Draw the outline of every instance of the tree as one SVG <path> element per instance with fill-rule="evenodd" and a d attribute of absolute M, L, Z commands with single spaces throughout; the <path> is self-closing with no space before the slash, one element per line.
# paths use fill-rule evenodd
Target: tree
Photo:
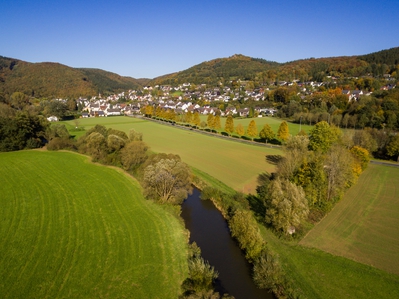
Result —
<path fill-rule="evenodd" d="M 350 151 L 356 160 L 357 160 L 361 167 L 362 171 L 366 169 L 370 161 L 370 155 L 368 150 L 359 146 L 353 146 Z"/>
<path fill-rule="evenodd" d="M 10 101 L 11 105 L 16 109 L 18 110 L 22 110 L 29 102 L 28 98 L 24 93 L 20 92 L 14 92 L 11 96 Z"/>
<path fill-rule="evenodd" d="M 180 204 L 188 195 L 192 189 L 191 185 L 192 181 L 190 169 L 187 164 L 183 163 L 178 156 L 176 156 L 159 160 L 145 167 L 144 171 L 143 184 L 145 191 L 147 197 L 160 201 L 162 203 Z"/>
<path fill-rule="evenodd" d="M 266 143 L 271 140 L 274 139 L 275 135 L 275 134 L 272 130 L 269 124 L 265 124 L 261 131 L 259 133 L 260 138 L 264 139 Z"/>
<path fill-rule="evenodd" d="M 57 137 L 62 138 L 69 139 L 70 136 L 68 131 L 64 124 L 60 124 L 56 123 L 57 124 L 51 124 L 46 130 L 44 135 L 47 140 L 47 141 L 51 141 L 53 139 Z"/>
<path fill-rule="evenodd" d="M 389 142 L 386 147 L 387 151 L 387 153 L 389 156 L 393 157 L 397 156 L 397 160 L 399 163 L 399 135 L 397 134 L 393 136 L 392 135 Z"/>
<path fill-rule="evenodd" d="M 230 136 L 234 131 L 234 121 L 232 116 L 230 115 L 229 115 L 226 120 L 225 125 L 225 132 L 227 132 Z"/>
<path fill-rule="evenodd" d="M 128 137 L 130 141 L 142 141 L 143 137 L 142 133 L 138 132 L 133 129 L 132 128 L 129 132 L 129 136 Z"/>
<path fill-rule="evenodd" d="M 130 142 L 121 150 L 121 162 L 125 170 L 132 170 L 136 169 L 141 165 L 144 163 L 147 158 L 147 155 L 148 147 L 143 141 L 139 140 L 134 140 Z"/>
<path fill-rule="evenodd" d="M 201 121 L 200 117 L 199 112 L 195 112 L 194 115 L 192 123 L 197 127 L 199 127 L 201 123 Z"/>
<path fill-rule="evenodd" d="M 304 159 L 304 157 L 308 155 L 308 149 L 307 149 L 309 142 L 307 136 L 302 136 L 296 135 L 298 136 L 291 136 L 287 141 L 284 147 L 285 154 L 283 158 L 278 161 L 277 166 L 277 172 L 280 177 L 288 179 L 292 179 L 295 172 L 297 171 Z"/>
<path fill-rule="evenodd" d="M 331 147 L 328 153 L 324 165 L 324 169 L 326 173 L 327 177 L 327 201 L 331 201 L 334 197 L 340 196 L 344 189 L 350 186 L 354 183 L 355 179 L 353 169 L 354 159 L 350 152 L 347 149 L 340 145 L 336 145 Z"/>
<path fill-rule="evenodd" d="M 296 185 L 288 180 L 277 178 L 271 182 L 269 190 L 270 194 L 265 203 L 266 207 L 266 222 L 271 224 L 277 231 L 280 231 L 286 234 L 292 234 L 299 225 L 307 218 L 309 211 L 308 203 L 305 197 L 305 194 L 302 187 Z"/>
<path fill-rule="evenodd" d="M 52 115 L 56 116 L 61 119 L 62 118 L 65 116 L 68 109 L 66 104 L 58 100 L 53 100 L 49 102 L 48 102 L 45 107 L 43 111 L 43 113 L 47 116 L 52 116 Z"/>
<path fill-rule="evenodd" d="M 310 150 L 316 151 L 320 151 L 326 153 L 334 142 L 336 142 L 339 138 L 341 133 L 338 128 L 333 129 L 326 121 L 321 121 L 312 128 L 310 132 L 309 142 L 309 146 Z"/>
<path fill-rule="evenodd" d="M 240 123 L 239 123 L 236 128 L 236 132 L 239 136 L 243 136 L 245 133 L 245 131 L 243 125 Z"/>
<path fill-rule="evenodd" d="M 262 237 L 258 226 L 252 215 L 251 211 L 241 209 L 236 211 L 229 221 L 229 227 L 231 231 L 232 236 L 236 238 L 240 244 L 240 248 L 246 252 L 246 258 L 253 261 L 259 256 L 264 246 L 264 242 Z"/>
<path fill-rule="evenodd" d="M 213 127 L 216 131 L 217 130 L 221 129 L 221 124 L 220 115 L 216 115 L 213 119 Z"/>
<path fill-rule="evenodd" d="M 207 124 L 208 128 L 212 128 L 210 129 L 214 128 L 214 116 L 211 114 L 209 114 L 207 118 Z"/>
<path fill-rule="evenodd" d="M 214 281 L 218 276 L 218 272 L 206 261 L 202 257 L 198 256 L 193 256 L 195 257 L 190 258 L 188 262 L 189 273 L 188 274 L 189 277 L 183 282 L 183 289 L 188 293 L 192 292 L 196 293 L 207 292 L 212 290 Z M 210 298 L 208 297 L 196 297 L 199 298 Z M 219 297 L 210 297 L 213 298 L 220 298 Z"/>
<path fill-rule="evenodd" d="M 250 138 L 251 136 L 252 142 L 254 138 L 258 135 L 257 128 L 255 121 L 256 120 L 251 120 L 251 121 L 248 126 L 246 134 L 246 136 L 247 134 Z"/>
<path fill-rule="evenodd" d="M 284 142 L 290 137 L 288 125 L 284 120 L 280 125 L 278 129 L 277 136 L 278 138 Z"/>

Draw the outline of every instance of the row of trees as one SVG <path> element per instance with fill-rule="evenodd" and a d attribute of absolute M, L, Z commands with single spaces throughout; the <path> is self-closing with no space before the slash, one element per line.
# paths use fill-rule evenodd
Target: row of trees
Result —
<path fill-rule="evenodd" d="M 224 127 L 222 133 L 225 132 L 227 136 L 232 136 L 234 132 L 239 137 L 247 136 L 253 140 L 259 138 L 266 143 L 272 141 L 276 143 L 286 141 L 290 135 L 287 122 L 283 121 L 280 125 L 276 134 L 267 123 L 259 132 L 255 120 L 251 120 L 246 130 L 240 122 L 236 127 L 234 124 L 234 120 L 233 116 L 229 115 L 226 118 Z M 195 128 L 206 129 L 216 132 L 222 130 L 221 117 L 220 115 L 208 114 L 206 122 L 200 120 L 200 114 L 197 112 L 189 112 L 178 115 L 171 109 L 164 109 L 157 107 L 155 116 L 157 119 L 180 123 L 189 125 Z M 144 110 L 146 115 L 150 117 L 152 116 L 151 111 L 153 111 L 153 106 L 147 106 Z"/>

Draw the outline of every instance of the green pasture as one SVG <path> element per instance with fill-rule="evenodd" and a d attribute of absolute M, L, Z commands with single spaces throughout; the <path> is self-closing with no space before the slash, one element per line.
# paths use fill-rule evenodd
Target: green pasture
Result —
<path fill-rule="evenodd" d="M 86 130 L 98 124 L 127 132 L 131 129 L 143 133 L 143 139 L 150 147 L 152 151 L 160 153 L 171 153 L 180 155 L 183 161 L 195 168 L 206 173 L 227 185 L 245 193 L 254 192 L 256 185 L 257 175 L 265 171 L 272 172 L 275 166 L 266 162 L 266 155 L 274 155 L 283 154 L 279 148 L 270 148 L 263 146 L 256 146 L 222 138 L 218 138 L 193 131 L 180 129 L 174 126 L 158 123 L 144 119 L 125 117 L 110 117 L 108 118 L 94 118 L 80 119 L 79 126 L 83 126 Z M 73 121 L 63 122 L 69 125 L 73 125 Z"/>
<path fill-rule="evenodd" d="M 68 152 L 26 151 L 0 153 L 0 176 L 2 180 L 0 186 L 0 290 L 1 298 L 177 298 L 180 292 L 180 285 L 187 275 L 187 237 L 182 223 L 174 216 L 162 207 L 144 199 L 139 184 L 135 180 L 119 170 L 90 163 L 87 157 Z"/>
<path fill-rule="evenodd" d="M 325 218 L 310 231 L 300 244 L 317 248 L 335 255 L 346 257 L 353 260 L 379 268 L 391 273 L 399 274 L 399 184 L 399 167 L 370 164 L 363 174 L 361 175 L 357 184 L 350 188 L 343 198 Z"/>
<path fill-rule="evenodd" d="M 318 249 L 297 245 L 296 242 L 287 242 L 277 238 L 273 233 L 263 227 L 260 228 L 269 248 L 278 253 L 279 259 L 285 272 L 287 277 L 295 287 L 296 293 L 302 294 L 300 298 L 317 298 L 330 299 L 343 298 L 364 299 L 375 298 L 384 299 L 399 298 L 399 276 L 343 257 L 333 255 Z"/>

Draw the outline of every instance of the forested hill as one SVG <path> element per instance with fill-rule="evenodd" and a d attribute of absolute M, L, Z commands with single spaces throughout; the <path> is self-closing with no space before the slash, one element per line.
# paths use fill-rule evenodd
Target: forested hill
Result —
<path fill-rule="evenodd" d="M 152 84 L 167 84 L 174 85 L 186 82 L 197 84 L 205 83 L 212 85 L 240 79 L 254 81 L 261 84 L 279 81 L 290 81 L 295 80 L 306 81 L 310 80 L 315 81 L 323 81 L 329 76 L 339 78 L 369 76 L 380 77 L 387 73 L 391 74 L 396 71 L 399 63 L 399 48 L 393 48 L 391 49 L 360 56 L 350 56 L 319 58 L 313 58 L 303 59 L 285 63 L 280 63 L 238 55 L 234 55 L 228 58 L 221 58 L 202 63 L 183 71 L 158 77 L 151 81 Z"/>
<path fill-rule="evenodd" d="M 73 68 L 57 63 L 46 62 L 40 63 L 31 63 L 15 59 L 0 56 L 0 92 L 5 96 L 10 95 L 14 92 L 18 91 L 34 97 L 45 97 L 52 98 L 56 97 L 65 98 L 76 98 L 82 96 L 92 96 L 101 93 L 114 93 L 129 89 L 138 89 L 141 85 L 136 79 L 128 77 L 123 77 L 113 73 L 97 69 L 85 69 Z"/>
<path fill-rule="evenodd" d="M 269 61 L 263 59 L 253 58 L 237 54 L 227 58 L 220 58 L 201 63 L 183 71 L 158 77 L 151 81 L 151 84 L 170 84 L 172 85 L 187 82 L 198 84 L 204 84 L 215 85 L 219 82 L 234 80 L 253 80 L 260 73 L 268 70 L 275 69 L 281 64 Z"/>

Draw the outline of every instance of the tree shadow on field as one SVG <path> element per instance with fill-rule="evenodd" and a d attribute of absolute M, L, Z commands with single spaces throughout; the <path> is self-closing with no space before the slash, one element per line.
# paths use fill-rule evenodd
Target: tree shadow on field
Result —
<path fill-rule="evenodd" d="M 265 216 L 266 210 L 265 205 L 262 199 L 261 200 L 258 196 L 252 195 L 248 195 L 247 198 L 247 200 L 250 206 L 250 209 L 254 212 L 255 216 L 258 220 L 259 221 L 263 222 L 264 218 L 265 220 Z"/>
<path fill-rule="evenodd" d="M 283 157 L 280 155 L 266 155 L 266 162 L 268 162 L 270 164 L 276 165 Z"/>

